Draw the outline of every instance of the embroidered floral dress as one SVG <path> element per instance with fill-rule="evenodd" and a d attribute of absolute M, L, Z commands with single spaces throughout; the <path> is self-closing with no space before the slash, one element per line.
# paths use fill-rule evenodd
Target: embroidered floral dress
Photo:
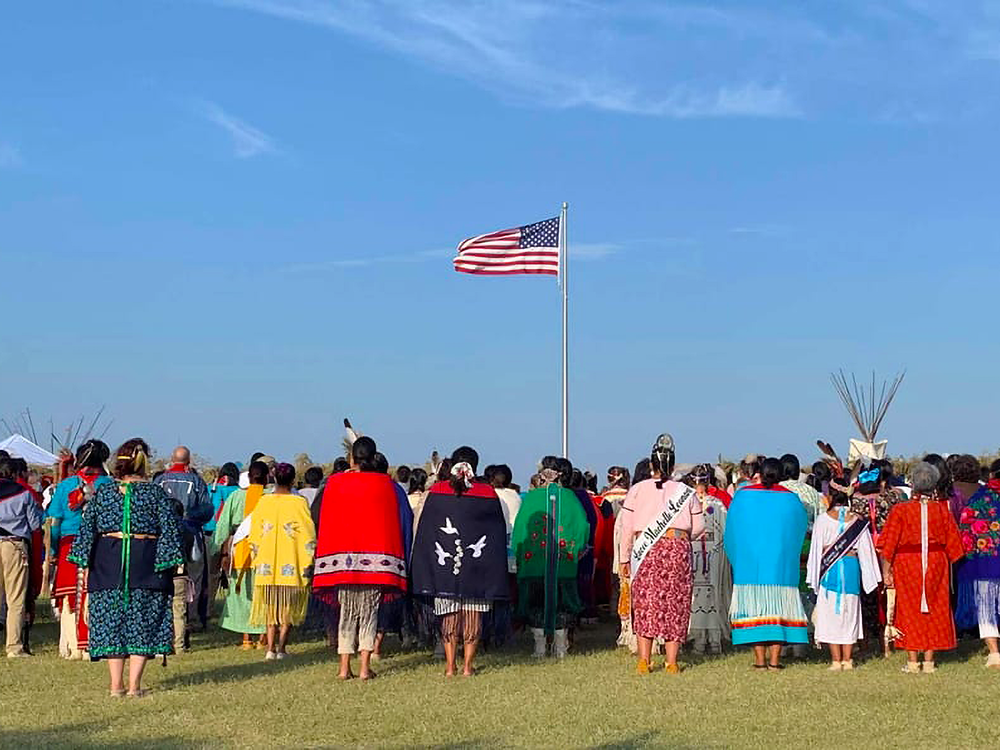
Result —
<path fill-rule="evenodd" d="M 179 522 L 171 501 L 161 487 L 145 482 L 123 483 L 109 482 L 99 487 L 84 509 L 79 532 L 67 559 L 88 571 L 89 654 L 92 660 L 133 655 L 153 656 L 172 652 L 173 626 L 171 605 L 173 571 L 183 560 Z"/>
<path fill-rule="evenodd" d="M 961 628 L 972 628 L 978 626 L 980 637 L 998 637 L 1000 625 L 1000 495 L 983 486 L 970 499 L 960 514 L 959 530 L 965 557 L 958 567 L 958 602 L 956 612 L 956 624 Z"/>

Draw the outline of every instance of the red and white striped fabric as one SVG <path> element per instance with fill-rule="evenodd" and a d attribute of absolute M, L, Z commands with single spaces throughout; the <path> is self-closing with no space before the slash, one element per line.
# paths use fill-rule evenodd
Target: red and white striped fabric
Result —
<path fill-rule="evenodd" d="M 560 260 L 560 218 L 556 217 L 536 223 L 481 235 L 464 240 L 458 246 L 458 253 L 453 262 L 456 271 L 464 273 L 487 275 L 536 274 L 558 275 Z"/>

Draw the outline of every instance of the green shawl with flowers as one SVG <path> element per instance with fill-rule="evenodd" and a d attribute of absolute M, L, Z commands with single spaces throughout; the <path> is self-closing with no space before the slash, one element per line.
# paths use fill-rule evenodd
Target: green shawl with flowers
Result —
<path fill-rule="evenodd" d="M 584 553 L 589 535 L 589 526 L 586 515 L 576 495 L 570 490 L 553 483 L 530 491 L 524 497 L 516 519 L 512 535 L 512 544 L 517 562 L 518 577 L 547 578 L 554 569 L 556 578 L 576 578 L 579 557 Z M 550 559 L 549 551 L 554 548 L 549 545 L 554 545 L 555 559 Z"/>

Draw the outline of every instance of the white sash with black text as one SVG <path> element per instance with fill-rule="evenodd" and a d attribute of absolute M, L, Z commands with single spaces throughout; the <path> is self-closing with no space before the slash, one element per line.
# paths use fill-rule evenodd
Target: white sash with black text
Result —
<path fill-rule="evenodd" d="M 639 570 L 652 547 L 661 539 L 670 527 L 674 519 L 695 494 L 694 489 L 677 482 L 664 483 L 663 492 L 663 508 L 637 537 L 633 545 L 630 563 L 632 582 L 636 580 Z"/>

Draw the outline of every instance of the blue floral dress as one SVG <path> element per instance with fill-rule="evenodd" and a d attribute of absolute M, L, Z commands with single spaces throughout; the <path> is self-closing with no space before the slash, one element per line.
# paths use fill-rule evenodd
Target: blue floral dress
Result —
<path fill-rule="evenodd" d="M 88 570 L 88 605 L 91 660 L 136 655 L 151 656 L 172 653 L 173 629 L 171 604 L 173 570 L 183 562 L 179 520 L 172 503 L 161 487 L 145 482 L 124 483 L 110 482 L 100 487 L 84 509 L 80 529 L 69 555 L 69 560 Z"/>

